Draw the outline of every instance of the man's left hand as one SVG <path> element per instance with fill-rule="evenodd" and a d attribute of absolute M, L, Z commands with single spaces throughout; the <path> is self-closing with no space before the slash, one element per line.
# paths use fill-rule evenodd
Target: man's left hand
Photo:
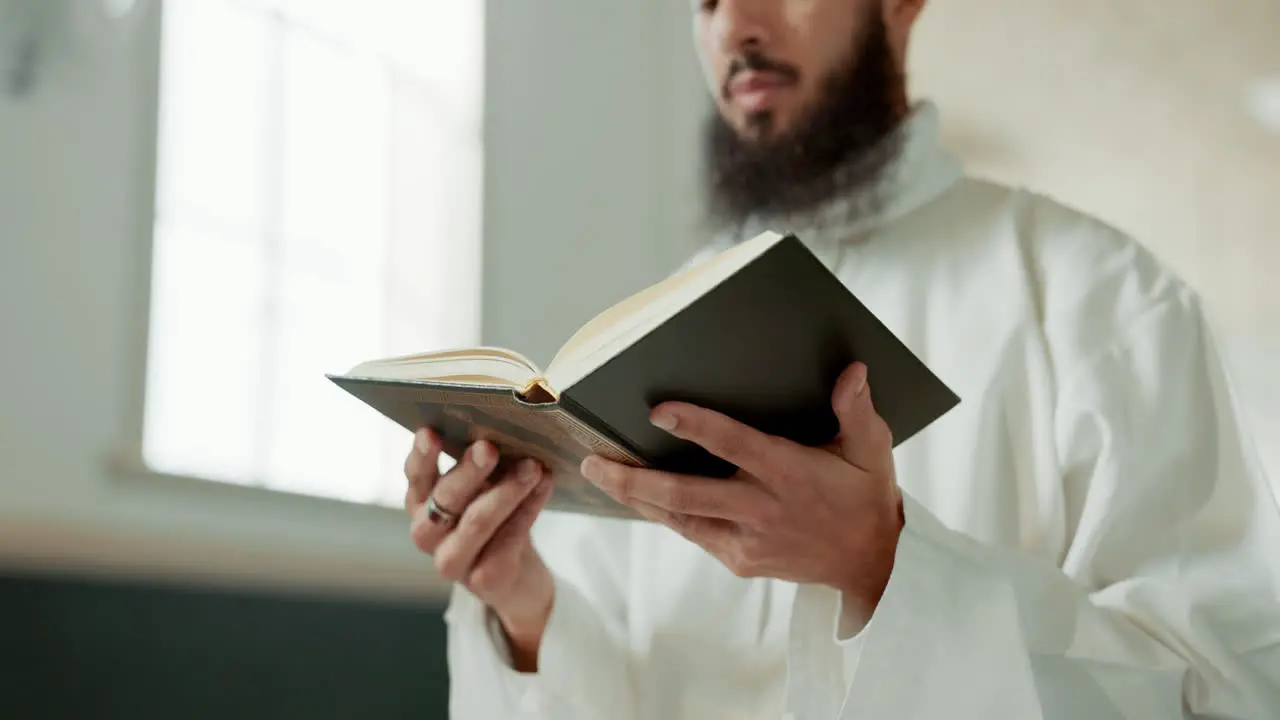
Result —
<path fill-rule="evenodd" d="M 666 525 L 715 556 L 738 576 L 772 578 L 831 586 L 844 594 L 846 607 L 870 619 L 888 582 L 903 522 L 901 497 L 896 484 L 890 430 L 872 407 L 865 364 L 855 363 L 842 374 L 832 394 L 832 405 L 839 422 L 840 434 L 828 447 L 812 448 L 755 430 L 715 412 L 683 403 L 665 403 L 652 410 L 653 424 L 703 448 L 741 469 L 730 479 L 705 478 L 629 467 L 592 456 L 583 463 L 583 475 L 619 502 L 629 505 L 648 519 Z"/>

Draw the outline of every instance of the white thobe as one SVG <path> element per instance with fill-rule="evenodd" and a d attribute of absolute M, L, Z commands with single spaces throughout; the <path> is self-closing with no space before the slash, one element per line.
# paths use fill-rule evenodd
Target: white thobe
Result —
<path fill-rule="evenodd" d="M 1185 717 L 1280 718 L 1280 512 L 1243 431 L 1223 366 L 1197 296 L 1141 246 L 1115 229 L 1041 196 L 965 177 L 936 140 L 936 111 L 926 103 L 916 109 L 888 202 L 853 221 L 797 229 L 819 258 L 963 399 L 958 407 L 895 451 L 897 478 L 905 496 L 905 524 L 888 588 L 866 627 L 843 627 L 840 595 L 830 588 L 735 576 L 696 546 L 658 525 L 545 513 L 535 528 L 535 541 L 555 576 L 555 599 L 535 674 L 515 673 L 483 606 L 463 588 L 455 589 L 447 613 L 452 717 L 464 719 L 642 720 L 760 718 L 851 719 L 982 718 L 1126 720 Z"/>

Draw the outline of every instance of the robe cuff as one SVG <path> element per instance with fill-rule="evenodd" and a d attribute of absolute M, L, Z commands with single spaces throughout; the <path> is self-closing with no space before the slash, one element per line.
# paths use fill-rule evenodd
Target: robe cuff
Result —
<path fill-rule="evenodd" d="M 518 708 L 519 717 L 536 717 L 541 704 L 536 689 L 537 675 L 518 672 L 514 668 L 513 658 L 500 622 L 494 613 L 469 591 L 460 588 L 455 590 L 455 597 L 463 600 L 450 607 L 451 622 L 462 623 L 478 622 L 484 629 L 484 639 L 475 650 L 493 670 L 499 686 L 494 688 L 494 692 L 500 693 L 507 698 L 506 706 Z"/>
<path fill-rule="evenodd" d="M 970 543 L 940 522 L 932 513 L 904 492 L 903 499 L 904 525 L 897 548 L 894 567 L 882 598 L 866 627 L 855 636 L 861 649 L 855 672 L 848 672 L 847 701 L 857 703 L 859 717 L 903 717 L 903 709 L 915 706 L 941 647 L 953 647 L 956 636 L 976 631 L 969 625 L 980 624 L 991 617 L 1017 611 L 1002 601 L 1001 581 L 970 549 Z M 974 607 L 984 608 L 977 618 L 967 611 Z"/>
<path fill-rule="evenodd" d="M 921 519 L 922 509 L 904 495 L 904 515 L 906 519 L 895 554 L 894 568 L 882 599 L 869 620 L 847 608 L 844 593 L 823 585 L 800 585 L 797 590 L 790 627 L 787 705 L 796 717 L 837 717 L 852 685 L 871 666 L 870 674 L 877 675 L 884 666 L 893 666 L 894 636 L 903 621 L 909 622 L 913 612 L 912 599 L 922 580 L 928 586 L 935 563 L 924 546 L 930 543 L 915 535 L 931 517 Z"/>
<path fill-rule="evenodd" d="M 523 673 L 515 669 L 509 644 L 500 622 L 492 611 L 485 607 L 485 624 L 490 647 L 501 670 L 504 685 L 510 697 L 517 698 L 521 711 L 540 717 L 553 708 L 578 705 L 581 699 L 590 704 L 591 687 L 607 686 L 612 678 L 593 678 L 592 667 L 598 671 L 613 669 L 617 660 L 604 644 L 610 641 L 593 621 L 597 612 L 573 585 L 553 573 L 554 597 L 552 609 L 539 648 L 536 673 Z"/>
<path fill-rule="evenodd" d="M 858 644 L 860 640 L 869 629 L 874 619 L 874 615 L 870 621 L 865 621 L 847 608 L 845 593 L 840 593 L 838 601 L 836 615 L 834 620 L 833 639 L 836 644 L 847 647 L 854 644 Z"/>

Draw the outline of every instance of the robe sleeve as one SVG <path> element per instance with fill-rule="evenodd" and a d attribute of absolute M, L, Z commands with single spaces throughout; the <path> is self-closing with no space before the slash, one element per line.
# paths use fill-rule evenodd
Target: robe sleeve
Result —
<path fill-rule="evenodd" d="M 1069 517 L 1067 550 L 1055 561 L 981 543 L 947 527 L 909 494 L 905 499 L 905 522 L 890 583 L 871 621 L 851 641 L 832 635 L 841 607 L 839 595 L 824 588 L 802 587 L 793 608 L 788 705 L 796 718 L 984 718 L 1130 720 L 1158 718 L 1280 718 L 1280 519 L 1275 496 L 1242 430 L 1223 368 L 1195 299 L 1185 292 L 1151 307 L 1114 343 L 1094 355 L 1061 383 L 1054 432 Z"/>
<path fill-rule="evenodd" d="M 626 634 L 629 540 L 629 528 L 621 522 L 546 513 L 535 528 L 535 542 L 552 570 L 555 586 L 552 612 L 540 646 L 537 673 L 520 673 L 513 669 L 503 633 L 488 609 L 472 594 L 456 584 L 445 614 L 450 674 L 449 716 L 458 720 L 524 719 L 533 720 L 574 720 L 607 717 L 625 720 L 634 704 L 630 682 Z"/>

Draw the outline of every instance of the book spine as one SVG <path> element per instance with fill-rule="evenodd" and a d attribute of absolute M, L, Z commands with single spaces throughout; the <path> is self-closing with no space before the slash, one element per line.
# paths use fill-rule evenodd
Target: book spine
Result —
<path fill-rule="evenodd" d="M 608 448 L 624 456 L 618 460 L 637 465 L 646 466 L 650 464 L 637 449 L 616 433 L 605 423 L 584 407 L 566 395 L 561 395 L 558 411 L 587 437 L 593 438 L 603 447 Z"/>
<path fill-rule="evenodd" d="M 561 431 L 568 435 L 592 453 L 615 461 L 633 465 L 644 465 L 643 459 L 626 446 L 603 434 L 581 420 L 562 405 L 548 412 L 546 416 Z"/>

